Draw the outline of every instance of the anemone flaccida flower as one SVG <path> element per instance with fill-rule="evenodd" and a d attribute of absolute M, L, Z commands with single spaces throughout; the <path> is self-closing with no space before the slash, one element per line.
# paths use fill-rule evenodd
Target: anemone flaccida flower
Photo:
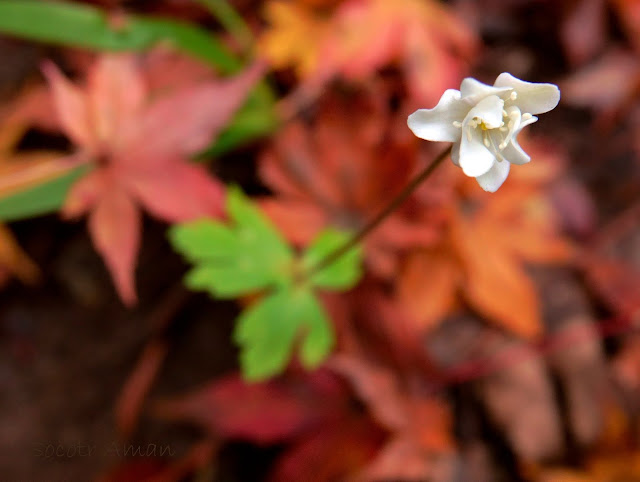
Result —
<path fill-rule="evenodd" d="M 560 91 L 556 85 L 548 83 L 533 83 L 520 80 L 508 73 L 501 73 L 491 87 L 472 78 L 464 78 L 459 90 L 451 89 L 445 91 L 437 105 L 431 109 L 419 109 L 408 117 L 408 126 L 417 137 L 430 141 L 453 142 L 451 157 L 453 162 L 460 167 L 467 176 L 474 177 L 485 191 L 495 192 L 507 178 L 511 164 L 526 164 L 532 159 L 522 149 L 517 141 L 517 136 L 522 129 L 538 120 L 536 115 L 548 112 L 556 107 L 560 99 Z"/>

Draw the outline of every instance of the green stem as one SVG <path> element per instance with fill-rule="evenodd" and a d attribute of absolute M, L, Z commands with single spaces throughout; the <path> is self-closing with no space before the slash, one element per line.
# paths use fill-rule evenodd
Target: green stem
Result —
<path fill-rule="evenodd" d="M 374 230 L 408 198 L 435 170 L 451 153 L 452 145 L 442 152 L 418 174 L 410 182 L 396 197 L 394 197 L 386 207 L 356 233 L 344 244 L 328 254 L 307 270 L 305 275 L 308 279 L 318 272 L 332 264 L 357 245 Z"/>
<path fill-rule="evenodd" d="M 249 50 L 253 42 L 253 36 L 251 31 L 243 19 L 233 7 L 229 4 L 227 0 L 195 0 L 209 10 L 212 14 L 228 32 L 230 32 L 243 50 Z"/>

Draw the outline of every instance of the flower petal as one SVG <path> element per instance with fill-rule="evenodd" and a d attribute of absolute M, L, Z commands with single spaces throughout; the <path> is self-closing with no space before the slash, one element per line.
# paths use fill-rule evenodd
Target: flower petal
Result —
<path fill-rule="evenodd" d="M 508 73 L 503 73 L 498 76 L 493 86 L 500 87 L 512 87 L 517 94 L 517 98 L 513 101 L 521 110 L 524 113 L 538 114 L 547 112 L 553 109 L 558 105 L 560 98 L 560 90 L 556 85 L 548 83 L 533 83 L 520 80 Z"/>
<path fill-rule="evenodd" d="M 534 116 L 522 116 L 520 124 L 517 130 L 514 134 L 514 137 L 517 136 L 520 131 L 529 125 L 533 124 L 534 123 L 538 120 L 538 117 Z"/>
<path fill-rule="evenodd" d="M 431 109 L 420 109 L 416 111 L 408 117 L 407 124 L 414 134 L 419 138 L 431 141 L 454 142 L 460 138 L 460 128 L 454 126 L 454 122 L 462 122 L 469 110 L 469 105 L 460 100 L 460 92 L 453 89 L 449 89 L 445 91 L 437 105 Z"/>
<path fill-rule="evenodd" d="M 510 162 L 504 161 L 500 162 L 495 162 L 489 171 L 482 175 L 476 177 L 477 182 L 482 188 L 484 190 L 488 192 L 494 192 L 503 184 L 507 177 L 510 169 Z"/>
<path fill-rule="evenodd" d="M 510 87 L 498 87 L 485 84 L 473 78 L 469 77 L 464 79 L 461 84 L 460 91 L 462 98 L 472 103 L 477 102 L 490 95 L 496 95 L 498 96 L 513 89 Z"/>
<path fill-rule="evenodd" d="M 469 122 L 476 118 L 481 120 L 486 126 L 491 129 L 500 127 L 503 117 L 504 101 L 497 96 L 491 95 L 478 102 L 469 112 L 464 120 L 462 128 L 465 132 Z"/>
<path fill-rule="evenodd" d="M 459 163 L 460 153 L 461 143 L 461 139 L 460 139 L 453 143 L 451 154 L 450 157 L 454 165 L 460 167 L 460 161 Z"/>
<path fill-rule="evenodd" d="M 529 155 L 521 148 L 514 136 L 504 149 L 502 150 L 502 154 L 505 160 L 512 164 L 521 165 L 528 163 L 531 159 Z"/>
<path fill-rule="evenodd" d="M 490 170 L 493 165 L 496 161 L 495 155 L 487 149 L 483 143 L 482 130 L 477 128 L 466 130 L 461 140 L 459 158 L 459 163 L 466 175 L 472 177 L 476 177 L 485 173 Z"/>
<path fill-rule="evenodd" d="M 501 154 L 505 160 L 513 164 L 520 165 L 528 163 L 531 159 L 529 155 L 521 148 L 517 140 L 517 136 L 523 128 L 537 121 L 538 117 L 532 116 L 523 121 L 519 121 L 518 126 L 511 134 L 509 141 L 504 149 L 502 149 Z M 496 135 L 492 132 L 492 137 L 495 145 L 499 145 L 500 141 L 500 137 Z"/>

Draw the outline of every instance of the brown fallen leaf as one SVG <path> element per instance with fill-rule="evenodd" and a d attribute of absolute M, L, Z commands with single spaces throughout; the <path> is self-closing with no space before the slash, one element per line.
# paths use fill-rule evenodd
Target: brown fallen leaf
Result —
<path fill-rule="evenodd" d="M 581 260 L 581 265 L 584 270 L 589 283 L 615 313 L 630 320 L 636 320 L 640 313 L 640 298 L 637 293 L 640 285 L 640 266 L 637 255 L 640 249 L 639 238 L 640 203 L 636 203 L 618 216 L 602 228 Z"/>
<path fill-rule="evenodd" d="M 625 30 L 628 39 L 635 47 L 636 51 L 640 51 L 640 3 L 636 0 L 610 0 L 609 3 L 612 4 Z"/>
<path fill-rule="evenodd" d="M 626 402 L 632 413 L 640 413 L 640 337 L 637 333 L 625 337 L 621 349 L 614 359 L 611 365 L 611 373 L 616 384 L 622 391 Z"/>
<path fill-rule="evenodd" d="M 634 104 L 633 100 L 637 97 L 640 90 L 640 62 L 635 52 L 619 48 L 611 48 L 596 60 L 588 64 L 564 80 L 560 84 L 563 94 L 563 102 L 574 106 L 594 109 L 597 113 L 596 125 L 602 128 L 613 128 L 614 121 L 622 118 Z M 615 85 L 615 88 L 602 88 L 603 85 Z"/>
<path fill-rule="evenodd" d="M 564 49 L 570 62 L 574 65 L 579 65 L 590 59 L 602 49 L 607 38 L 606 0 L 575 0 L 571 2 L 565 2 L 571 5 L 570 11 L 563 23 L 560 33 Z"/>
<path fill-rule="evenodd" d="M 503 434 L 521 460 L 533 462 L 555 457 L 564 451 L 564 443 L 561 421 L 552 385 L 543 360 L 534 348 L 483 324 L 475 318 L 465 315 L 449 319 L 428 337 L 428 349 L 433 360 L 445 373 L 451 382 L 472 380 L 479 398 L 483 403 L 492 422 Z"/>
<path fill-rule="evenodd" d="M 599 439 L 605 428 L 605 420 L 606 408 L 613 399 L 614 393 L 608 379 L 608 373 L 599 328 L 591 308 L 586 292 L 569 270 L 561 268 L 546 268 L 535 269 L 534 278 L 541 294 L 544 316 L 550 342 L 546 347 L 548 362 L 558 376 L 561 383 L 565 401 L 568 407 L 567 416 L 570 430 L 576 443 L 582 446 L 591 446 Z"/>
<path fill-rule="evenodd" d="M 452 470 L 453 442 L 451 438 L 451 417 L 447 406 L 437 397 L 415 393 L 410 389 L 402 388 L 394 373 L 376 364 L 345 354 L 340 354 L 333 357 L 329 363 L 330 368 L 345 377 L 352 385 L 356 393 L 369 410 L 374 419 L 391 432 L 390 438 L 375 457 L 353 480 L 361 481 L 396 480 L 416 481 L 423 480 L 446 481 Z"/>

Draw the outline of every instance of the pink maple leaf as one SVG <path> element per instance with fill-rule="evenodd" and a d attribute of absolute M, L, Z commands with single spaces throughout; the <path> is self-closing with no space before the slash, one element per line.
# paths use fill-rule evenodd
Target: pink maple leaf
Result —
<path fill-rule="evenodd" d="M 94 245 L 105 261 L 124 304 L 131 305 L 136 302 L 134 275 L 136 260 L 140 244 L 141 207 L 159 219 L 170 222 L 181 222 L 205 216 L 217 217 L 222 214 L 224 187 L 202 167 L 189 162 L 189 155 L 203 149 L 230 120 L 262 73 L 262 67 L 258 63 L 231 79 L 219 80 L 210 79 L 184 83 L 168 94 L 152 98 L 132 55 L 108 54 L 100 57 L 89 70 L 86 86 L 80 87 L 70 82 L 53 63 L 46 63 L 42 68 L 51 88 L 56 109 L 62 129 L 78 148 L 74 156 L 78 162 L 92 164 L 95 168 L 72 186 L 62 209 L 63 217 L 76 218 L 84 214 L 89 215 L 89 231 Z"/>

